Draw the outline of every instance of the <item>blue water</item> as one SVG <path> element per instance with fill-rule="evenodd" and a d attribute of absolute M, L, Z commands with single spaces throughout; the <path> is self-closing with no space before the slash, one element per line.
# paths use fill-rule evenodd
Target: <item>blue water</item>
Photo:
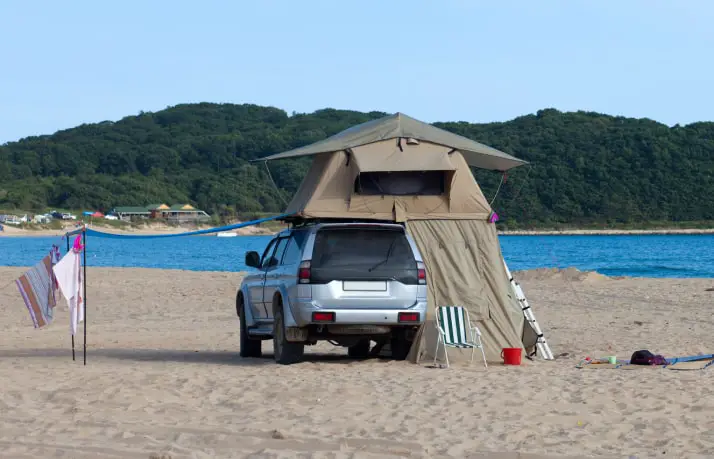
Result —
<path fill-rule="evenodd" d="M 714 235 L 649 235 L 645 236 L 500 236 L 504 256 L 511 271 L 546 267 L 575 267 L 581 270 L 595 271 L 612 276 L 665 277 L 714 277 Z M 207 236 L 134 240 L 89 237 L 87 254 L 89 266 L 136 267 L 178 269 L 206 271 L 240 271 L 249 269 L 244 264 L 244 253 L 250 249 L 262 252 L 271 236 L 244 236 L 225 238 Z M 30 266 L 45 255 L 53 243 L 60 243 L 59 238 L 21 237 L 0 237 L 0 266 Z"/>

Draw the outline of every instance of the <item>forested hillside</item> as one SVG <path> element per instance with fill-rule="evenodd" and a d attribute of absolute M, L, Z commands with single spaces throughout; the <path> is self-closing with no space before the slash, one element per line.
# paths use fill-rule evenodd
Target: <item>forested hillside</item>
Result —
<path fill-rule="evenodd" d="M 244 105 L 202 103 L 176 106 L 154 113 L 142 113 L 114 122 L 83 125 L 46 136 L 32 137 L 0 146 L 0 207 L 39 210 L 47 207 L 107 210 L 114 206 L 145 205 L 154 202 L 190 202 L 207 211 L 229 217 L 236 212 L 280 212 L 307 170 L 309 159 L 275 161 L 268 165 L 278 189 L 272 184 L 263 164 L 248 161 L 319 140 L 357 123 L 380 117 L 385 113 L 366 113 L 327 109 L 308 114 L 289 114 L 276 108 Z M 544 110 L 506 122 L 483 124 L 456 122 L 434 123 L 441 127 L 487 144 L 533 163 L 510 171 L 493 206 L 505 221 L 542 226 L 558 223 L 581 224 L 597 222 L 693 221 L 714 220 L 714 122 L 671 127 L 649 120 L 624 118 L 584 112 L 562 113 L 555 110 Z M 501 177 L 494 172 L 476 171 L 487 198 L 492 198 Z"/>

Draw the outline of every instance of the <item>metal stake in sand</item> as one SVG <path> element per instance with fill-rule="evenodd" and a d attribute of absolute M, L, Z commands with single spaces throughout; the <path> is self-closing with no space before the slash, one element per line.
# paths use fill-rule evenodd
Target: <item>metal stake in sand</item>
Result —
<path fill-rule="evenodd" d="M 87 304 L 87 278 L 86 274 L 87 260 L 86 229 L 86 225 L 85 225 L 82 232 L 83 252 L 83 305 L 84 325 L 83 330 L 84 334 L 83 341 L 83 356 L 84 364 L 86 367 L 87 332 L 87 310 L 86 306 Z"/>
<path fill-rule="evenodd" d="M 74 361 L 76 360 L 75 355 L 75 344 L 74 335 L 71 336 L 72 356 L 72 360 Z M 67 241 L 67 253 L 69 253 L 70 249 L 70 237 L 69 233 L 65 233 L 65 237 Z"/>
<path fill-rule="evenodd" d="M 69 237 L 81 233 L 82 235 L 82 246 L 83 257 L 82 278 L 83 282 L 82 303 L 84 319 L 83 335 L 83 362 L 86 367 L 86 354 L 87 332 L 87 327 L 86 290 L 87 292 L 86 273 L 87 260 L 86 255 L 86 223 L 80 229 L 66 233 L 65 236 L 67 240 L 67 250 L 69 253 L 70 247 Z M 75 344 L 74 335 L 72 335 L 72 358 L 74 362 L 76 360 L 75 353 Z"/>

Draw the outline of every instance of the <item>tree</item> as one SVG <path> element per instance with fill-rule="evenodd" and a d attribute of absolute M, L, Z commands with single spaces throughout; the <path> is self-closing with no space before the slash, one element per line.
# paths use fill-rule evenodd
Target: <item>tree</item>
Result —
<path fill-rule="evenodd" d="M 251 160 L 318 141 L 356 124 L 381 117 L 384 113 L 322 109 L 309 114 L 287 113 L 274 107 L 204 103 L 177 105 L 155 113 L 143 112 L 116 122 L 85 124 L 45 136 L 30 137 L 0 146 L 0 207 L 37 208 L 46 207 L 104 209 L 122 205 L 144 205 L 154 202 L 187 202 L 226 217 L 244 213 L 282 211 L 309 168 L 310 157 L 270 162 L 269 174 L 264 165 Z M 625 222 L 714 220 L 714 123 L 698 123 L 670 128 L 653 120 L 616 117 L 588 112 L 562 113 L 552 108 L 506 122 L 481 124 L 447 122 L 434 125 L 494 147 L 530 162 L 509 172 L 492 206 L 510 226 Z M 479 170 L 474 173 L 489 201 L 493 197 L 501 178 L 500 174 Z"/>

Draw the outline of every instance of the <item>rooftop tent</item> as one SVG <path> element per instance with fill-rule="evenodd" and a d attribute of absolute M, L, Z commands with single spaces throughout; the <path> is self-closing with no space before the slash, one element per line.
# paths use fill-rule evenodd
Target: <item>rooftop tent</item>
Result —
<path fill-rule="evenodd" d="M 461 153 L 447 147 L 423 141 L 417 142 L 400 139 L 389 139 L 341 151 L 317 154 L 308 173 L 286 211 L 304 218 L 346 218 L 380 220 L 404 222 L 408 220 L 443 218 L 476 219 L 486 220 L 490 213 L 490 208 Z"/>
<path fill-rule="evenodd" d="M 303 156 L 314 156 L 311 167 L 285 212 L 306 219 L 351 219 L 402 222 L 414 239 L 425 261 L 429 290 L 427 323 L 421 329 L 409 356 L 414 361 L 433 357 L 437 333 L 434 324 L 435 306 L 463 305 L 481 330 L 487 358 L 498 361 L 503 347 L 522 347 L 530 353 L 536 345 L 536 336 L 524 315 L 506 273 L 494 223 L 489 222 L 491 208 L 468 166 L 503 171 L 526 163 L 500 151 L 400 114 L 396 114 L 355 126 L 314 144 L 264 158 L 270 160 Z M 470 353 L 458 354 L 450 349 L 450 359 L 466 358 Z"/>

